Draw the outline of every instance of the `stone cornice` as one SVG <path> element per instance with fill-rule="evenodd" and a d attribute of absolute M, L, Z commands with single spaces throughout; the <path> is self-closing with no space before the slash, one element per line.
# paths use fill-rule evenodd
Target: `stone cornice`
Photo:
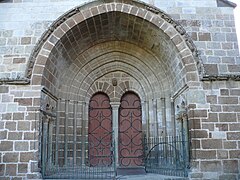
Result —
<path fill-rule="evenodd" d="M 12 78 L 0 78 L 0 85 L 6 84 L 9 85 L 26 85 L 30 84 L 30 79 L 26 78 L 14 78 L 16 79 Z"/>
<path fill-rule="evenodd" d="M 235 7 L 238 5 L 234 3 L 227 0 L 217 0 L 218 7 L 229 7 L 227 6 L 235 8 Z M 224 3 L 226 6 L 223 6 Z"/>
<path fill-rule="evenodd" d="M 240 74 L 221 74 L 219 75 L 204 75 L 201 80 L 204 81 L 226 81 L 231 80 L 236 81 L 240 81 Z"/>

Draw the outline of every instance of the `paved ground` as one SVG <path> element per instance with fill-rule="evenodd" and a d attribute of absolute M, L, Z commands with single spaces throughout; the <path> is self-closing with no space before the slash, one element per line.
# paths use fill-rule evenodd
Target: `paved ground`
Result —
<path fill-rule="evenodd" d="M 122 180 L 187 180 L 187 178 L 178 177 L 170 176 L 166 176 L 155 174 L 148 174 L 144 175 L 138 175 L 122 176 L 117 176 L 117 179 Z"/>

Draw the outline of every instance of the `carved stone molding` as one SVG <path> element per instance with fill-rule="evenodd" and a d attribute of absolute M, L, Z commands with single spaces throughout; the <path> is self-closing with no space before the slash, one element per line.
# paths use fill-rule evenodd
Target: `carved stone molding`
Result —
<path fill-rule="evenodd" d="M 177 105 L 177 109 L 176 120 L 181 121 L 187 120 L 187 109 L 184 101 L 181 101 L 183 102 L 179 105 Z"/>
<path fill-rule="evenodd" d="M 17 79 L 9 78 L 4 78 L 0 79 L 0 85 L 6 84 L 9 85 L 26 85 L 30 83 L 30 79 L 28 78 L 19 78 L 21 79 L 15 78 Z"/>
<path fill-rule="evenodd" d="M 217 75 L 205 75 L 202 77 L 202 81 L 228 81 L 226 80 L 240 81 L 240 74 L 226 74 L 222 75 L 221 74 Z"/>
<path fill-rule="evenodd" d="M 203 74 L 203 69 L 202 65 L 198 65 L 203 63 L 200 57 L 197 49 L 189 35 L 187 34 L 185 30 L 179 23 L 175 21 L 166 13 L 162 11 L 154 6 L 149 5 L 143 2 L 141 2 L 134 0 L 130 0 L 132 1 L 124 1 L 124 3 L 144 9 L 159 16 L 167 22 L 170 23 L 183 38 L 185 40 L 186 44 L 191 51 L 199 69 L 199 74 Z M 35 61 L 38 54 L 43 45 L 55 29 L 69 18 L 76 14 L 80 12 L 84 9 L 94 7 L 100 5 L 99 1 L 93 1 L 74 8 L 70 10 L 64 14 L 55 21 L 52 24 L 48 30 L 40 37 L 38 42 L 37 43 L 30 56 L 26 72 L 25 73 L 26 78 L 30 79 L 32 75 L 32 72 Z M 123 3 L 122 0 L 113 0 L 105 3 L 103 4 L 112 3 Z"/>
<path fill-rule="evenodd" d="M 234 8 L 238 5 L 234 3 L 227 0 L 217 0 L 217 6 L 220 7 L 230 7 Z"/>

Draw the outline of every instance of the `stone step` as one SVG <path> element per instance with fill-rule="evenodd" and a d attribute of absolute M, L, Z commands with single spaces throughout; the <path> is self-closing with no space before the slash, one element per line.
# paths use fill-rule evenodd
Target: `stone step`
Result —
<path fill-rule="evenodd" d="M 184 177 L 170 176 L 155 174 L 148 174 L 150 173 L 143 175 L 144 174 L 140 175 L 131 175 L 121 176 L 117 176 L 117 178 L 115 179 L 124 180 L 188 180 L 188 178 L 186 177 Z"/>
<path fill-rule="evenodd" d="M 134 168 L 117 168 L 117 175 L 123 176 L 130 175 L 145 175 L 146 173 L 145 168 L 143 167 L 136 167 Z"/>

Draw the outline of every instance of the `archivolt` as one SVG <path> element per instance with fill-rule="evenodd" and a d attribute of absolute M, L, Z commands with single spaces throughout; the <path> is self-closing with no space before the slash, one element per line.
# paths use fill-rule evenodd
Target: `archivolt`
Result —
<path fill-rule="evenodd" d="M 71 10 L 63 15 L 53 23 L 49 29 L 44 33 L 35 47 L 31 54 L 26 72 L 26 78 L 34 78 L 35 71 L 33 69 L 36 64 L 45 66 L 50 57 L 52 51 L 59 42 L 61 43 L 61 40 L 65 38 L 66 34 L 71 31 L 72 28 L 79 24 L 99 15 L 113 12 L 117 12 L 137 17 L 155 26 L 167 36 L 168 36 L 178 51 L 181 58 L 182 63 L 183 67 L 189 64 L 194 64 L 198 69 L 198 73 L 197 71 L 193 72 L 194 71 L 188 72 L 191 74 L 195 74 L 196 78 L 200 76 L 202 71 L 202 64 L 195 46 L 191 39 L 181 25 L 172 19 L 172 18 L 162 11 L 154 7 L 141 2 L 131 1 L 127 1 L 123 3 L 121 0 L 115 0 L 114 2 L 104 3 L 105 2 L 95 1 L 91 2 L 75 8 Z M 155 42 L 152 47 L 153 49 L 159 45 Z M 74 58 L 75 51 L 74 47 L 70 53 L 72 53 Z M 37 78 L 39 79 L 39 74 Z M 186 74 L 188 73 L 186 70 Z"/>

